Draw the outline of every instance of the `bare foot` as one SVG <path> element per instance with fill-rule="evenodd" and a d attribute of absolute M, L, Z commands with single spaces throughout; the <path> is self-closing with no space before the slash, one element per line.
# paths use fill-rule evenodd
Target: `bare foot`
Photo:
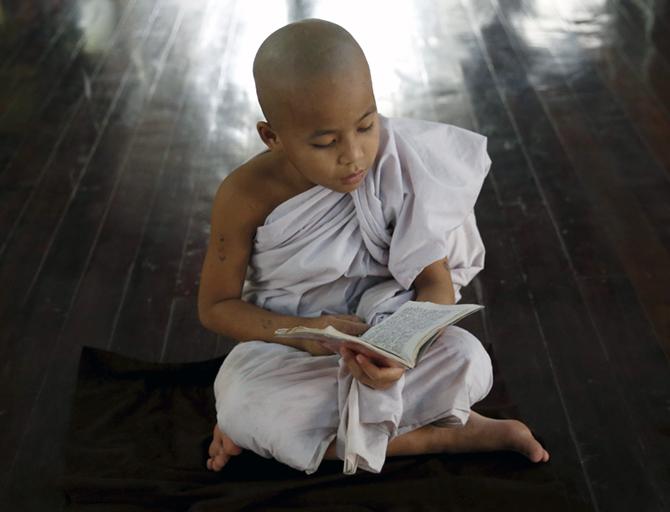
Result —
<path fill-rule="evenodd" d="M 498 420 L 485 417 L 471 411 L 467 424 L 461 428 L 451 428 L 428 425 L 395 437 L 388 443 L 387 456 L 412 455 L 431 453 L 458 453 L 500 451 L 514 451 L 520 453 L 533 462 L 548 462 L 549 454 L 534 437 L 528 427 L 518 420 Z M 334 440 L 325 453 L 324 459 L 338 459 Z"/>
<path fill-rule="evenodd" d="M 435 427 L 433 431 L 438 450 L 446 452 L 457 453 L 507 450 L 519 452 L 533 462 L 548 462 L 549 454 L 535 438 L 528 427 L 520 421 L 514 420 L 499 420 L 486 417 L 471 411 L 467 424 L 461 428 L 447 428 Z"/>
<path fill-rule="evenodd" d="M 222 469 L 232 456 L 240 454 L 242 449 L 233 443 L 233 441 L 220 430 L 216 423 L 213 430 L 213 438 L 208 451 L 210 457 L 207 461 L 207 468 L 214 471 L 219 471 Z"/>

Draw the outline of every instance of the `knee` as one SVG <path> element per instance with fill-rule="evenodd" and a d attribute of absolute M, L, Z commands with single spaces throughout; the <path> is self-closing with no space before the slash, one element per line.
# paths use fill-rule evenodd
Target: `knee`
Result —
<path fill-rule="evenodd" d="M 214 391 L 217 414 L 217 421 L 221 429 L 228 434 L 231 429 L 231 421 L 237 423 L 237 420 L 246 421 L 245 417 L 248 412 L 248 405 L 250 401 L 249 392 L 253 389 L 249 380 L 251 374 L 253 354 L 251 352 L 254 342 L 248 342 L 250 345 L 238 344 L 227 356 L 219 370 L 214 383 Z"/>
<path fill-rule="evenodd" d="M 480 370 L 484 373 L 492 373 L 491 359 L 489 355 L 478 338 L 469 332 L 461 328 L 454 327 L 457 331 L 460 342 L 458 346 L 461 357 L 479 370 Z"/>
<path fill-rule="evenodd" d="M 217 416 L 217 422 L 220 429 L 230 436 L 231 432 L 230 420 L 241 417 L 244 412 L 245 397 L 243 395 L 246 386 L 240 385 L 240 375 L 236 372 L 234 368 L 226 367 L 225 363 L 220 369 L 214 384 L 214 391 Z"/>
<path fill-rule="evenodd" d="M 479 340 L 473 335 L 460 327 L 450 326 L 445 333 L 448 337 L 446 345 L 456 352 L 451 356 L 459 361 L 464 380 L 470 396 L 471 403 L 475 403 L 483 399 L 489 392 L 493 383 L 493 373 L 491 360 L 489 355 Z"/>

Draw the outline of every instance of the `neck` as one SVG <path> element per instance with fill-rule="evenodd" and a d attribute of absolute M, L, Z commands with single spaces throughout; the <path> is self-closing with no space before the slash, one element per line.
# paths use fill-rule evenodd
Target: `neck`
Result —
<path fill-rule="evenodd" d="M 283 179 L 287 186 L 297 194 L 301 193 L 314 187 L 316 184 L 306 179 L 295 167 L 291 162 L 284 158 L 281 167 L 281 172 Z"/>

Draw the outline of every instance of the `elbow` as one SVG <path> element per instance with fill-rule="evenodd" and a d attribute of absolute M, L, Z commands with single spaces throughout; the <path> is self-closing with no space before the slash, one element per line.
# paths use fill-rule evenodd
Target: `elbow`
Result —
<path fill-rule="evenodd" d="M 198 306 L 198 318 L 202 326 L 211 331 L 211 307 L 204 306 L 200 304 Z"/>
<path fill-rule="evenodd" d="M 198 317 L 201 325 L 212 332 L 226 336 L 230 336 L 229 326 L 225 320 L 231 316 L 224 312 L 222 306 L 228 300 L 224 300 L 211 303 L 199 303 L 198 308 Z"/>
<path fill-rule="evenodd" d="M 220 312 L 217 313 L 217 304 L 219 303 L 203 300 L 198 300 L 198 319 L 203 327 L 211 331 L 218 333 L 221 327 L 219 324 L 222 322 L 216 320 L 216 316 L 221 317 Z"/>

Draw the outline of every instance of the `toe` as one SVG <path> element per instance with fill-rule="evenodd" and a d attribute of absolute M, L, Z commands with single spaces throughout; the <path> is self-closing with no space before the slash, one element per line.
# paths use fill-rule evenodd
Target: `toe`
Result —
<path fill-rule="evenodd" d="M 535 448 L 533 451 L 533 456 L 531 460 L 534 462 L 546 462 L 548 459 L 548 454 L 544 448 L 540 444 L 535 441 L 537 443 Z"/>
<path fill-rule="evenodd" d="M 237 455 L 241 453 L 242 449 L 234 443 L 231 439 L 224 435 L 222 443 L 224 451 L 229 455 Z"/>
<path fill-rule="evenodd" d="M 533 463 L 538 463 L 545 460 L 546 452 L 543 447 L 533 435 L 531 431 L 524 426 L 517 431 L 520 435 L 517 441 L 519 450 Z"/>
<path fill-rule="evenodd" d="M 224 446 L 221 439 L 214 439 L 210 444 L 208 451 L 209 457 L 213 457 L 217 454 L 224 451 Z"/>
<path fill-rule="evenodd" d="M 227 462 L 229 458 L 223 455 L 217 455 L 214 459 L 213 466 L 215 471 L 219 471 L 220 470 L 224 467 Z"/>

